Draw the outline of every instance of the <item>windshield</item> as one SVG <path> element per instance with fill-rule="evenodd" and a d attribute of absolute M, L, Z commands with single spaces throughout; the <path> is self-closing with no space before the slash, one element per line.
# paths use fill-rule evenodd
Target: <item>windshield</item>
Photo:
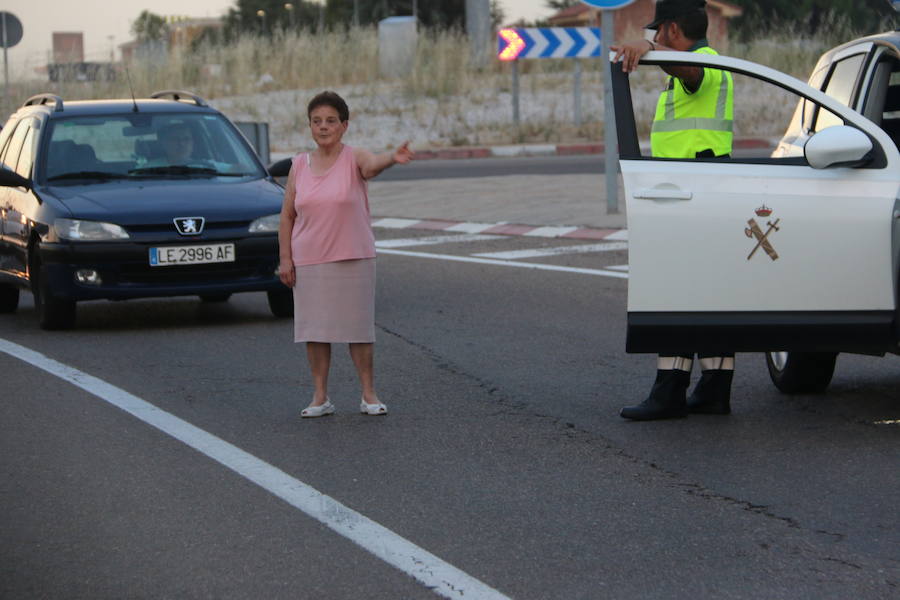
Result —
<path fill-rule="evenodd" d="M 222 116 L 216 114 L 138 113 L 131 114 L 67 118 L 52 121 L 49 144 L 46 150 L 44 176 L 49 183 L 88 179 L 97 180 L 144 178 L 231 177 L 261 177 L 266 176 L 246 144 Z"/>

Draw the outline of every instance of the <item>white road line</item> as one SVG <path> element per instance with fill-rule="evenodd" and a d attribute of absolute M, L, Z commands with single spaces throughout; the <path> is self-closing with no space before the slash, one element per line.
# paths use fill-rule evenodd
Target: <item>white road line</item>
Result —
<path fill-rule="evenodd" d="M 561 266 L 547 264 L 500 260 L 467 256 L 460 256 L 432 253 L 387 249 L 379 249 L 378 253 L 448 261 L 474 263 L 520 268 L 524 268 L 591 275 L 627 279 L 628 273 L 618 272 L 600 269 L 593 269 Z"/>
<path fill-rule="evenodd" d="M 577 230 L 579 227 L 569 226 L 542 226 L 523 234 L 524 236 L 543 237 L 560 237 Z"/>
<path fill-rule="evenodd" d="M 610 265 L 605 268 L 612 270 L 628 272 L 629 270 L 629 265 L 625 264 L 627 265 Z"/>
<path fill-rule="evenodd" d="M 628 230 L 623 228 L 622 230 L 616 231 L 609 235 L 604 238 L 605 240 L 618 241 L 628 241 Z"/>
<path fill-rule="evenodd" d="M 372 223 L 372 227 L 389 228 L 406 228 L 421 222 L 421 220 L 417 219 L 387 218 L 383 218 Z"/>
<path fill-rule="evenodd" d="M 628 244 L 624 242 L 607 243 L 589 244 L 562 246 L 550 248 L 542 248 L 472 254 L 473 256 L 506 260 L 512 260 L 524 258 L 528 258 L 569 254 L 604 252 L 628 249 Z"/>
<path fill-rule="evenodd" d="M 416 579 L 426 587 L 446 598 L 508 599 L 508 597 L 377 523 L 271 465 L 231 444 L 115 386 L 28 348 L 0 338 L 0 350 L 10 355 L 60 378 L 100 398 L 204 454 L 302 511 L 391 565 Z"/>
<path fill-rule="evenodd" d="M 457 234 L 455 235 L 433 236 L 414 238 L 380 240 L 375 242 L 376 248 L 391 248 L 452 243 L 463 243 L 477 241 L 482 241 L 499 239 L 509 237 L 507 236 L 480 234 Z"/>
<path fill-rule="evenodd" d="M 473 234 L 480 233 L 488 229 L 495 227 L 498 224 L 492 223 L 458 223 L 458 224 L 445 228 L 444 231 L 468 233 Z"/>

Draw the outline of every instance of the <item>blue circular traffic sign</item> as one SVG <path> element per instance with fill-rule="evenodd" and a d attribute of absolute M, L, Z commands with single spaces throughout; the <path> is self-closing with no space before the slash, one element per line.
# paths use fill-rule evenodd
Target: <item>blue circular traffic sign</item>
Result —
<path fill-rule="evenodd" d="M 610 10 L 622 8 L 634 2 L 634 0 L 580 0 L 585 4 L 601 9 Z"/>

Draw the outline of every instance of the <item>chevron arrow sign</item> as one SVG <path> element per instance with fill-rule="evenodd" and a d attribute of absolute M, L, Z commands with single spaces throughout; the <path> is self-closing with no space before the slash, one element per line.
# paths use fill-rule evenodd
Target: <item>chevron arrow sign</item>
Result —
<path fill-rule="evenodd" d="M 572 28 L 510 28 L 500 30 L 498 34 L 498 56 L 501 61 L 509 61 L 521 59 L 556 58 L 582 58 L 599 57 L 601 53 L 601 28 L 581 27 Z"/>

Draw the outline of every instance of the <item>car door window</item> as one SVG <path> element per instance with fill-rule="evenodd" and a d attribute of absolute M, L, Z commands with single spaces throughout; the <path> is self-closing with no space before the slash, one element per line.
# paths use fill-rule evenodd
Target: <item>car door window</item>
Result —
<path fill-rule="evenodd" d="M 24 139 L 22 148 L 19 155 L 15 170 L 20 175 L 27 178 L 33 177 L 31 173 L 35 155 L 37 137 L 36 133 L 35 122 L 31 120 L 23 124 L 26 125 L 26 133 Z"/>
<path fill-rule="evenodd" d="M 824 118 L 831 119 L 831 124 L 844 124 L 842 120 L 817 103 L 766 79 L 751 74 L 732 71 L 734 105 L 732 131 L 735 143 L 731 156 L 726 159 L 684 159 L 689 160 L 727 160 L 733 162 L 760 162 L 807 165 L 803 148 L 810 132 L 798 130 L 804 114 L 817 114 L 819 127 L 825 124 Z M 667 77 L 658 66 L 642 66 L 628 77 L 631 94 L 637 142 L 633 148 L 644 158 L 651 158 L 649 141 L 660 92 L 665 86 Z M 835 87 L 838 80 L 833 78 Z M 844 93 L 843 99 L 850 97 Z"/>
<path fill-rule="evenodd" d="M 2 160 L 4 166 L 10 170 L 16 170 L 18 159 L 26 137 L 30 128 L 27 121 L 21 121 L 17 126 L 7 146 L 3 151 Z"/>
<path fill-rule="evenodd" d="M 831 97 L 846 106 L 851 106 L 856 94 L 859 79 L 866 54 L 856 54 L 835 63 L 823 91 Z M 831 126 L 843 124 L 843 120 L 827 110 L 818 110 L 816 114 L 816 119 L 811 131 L 819 131 Z"/>

